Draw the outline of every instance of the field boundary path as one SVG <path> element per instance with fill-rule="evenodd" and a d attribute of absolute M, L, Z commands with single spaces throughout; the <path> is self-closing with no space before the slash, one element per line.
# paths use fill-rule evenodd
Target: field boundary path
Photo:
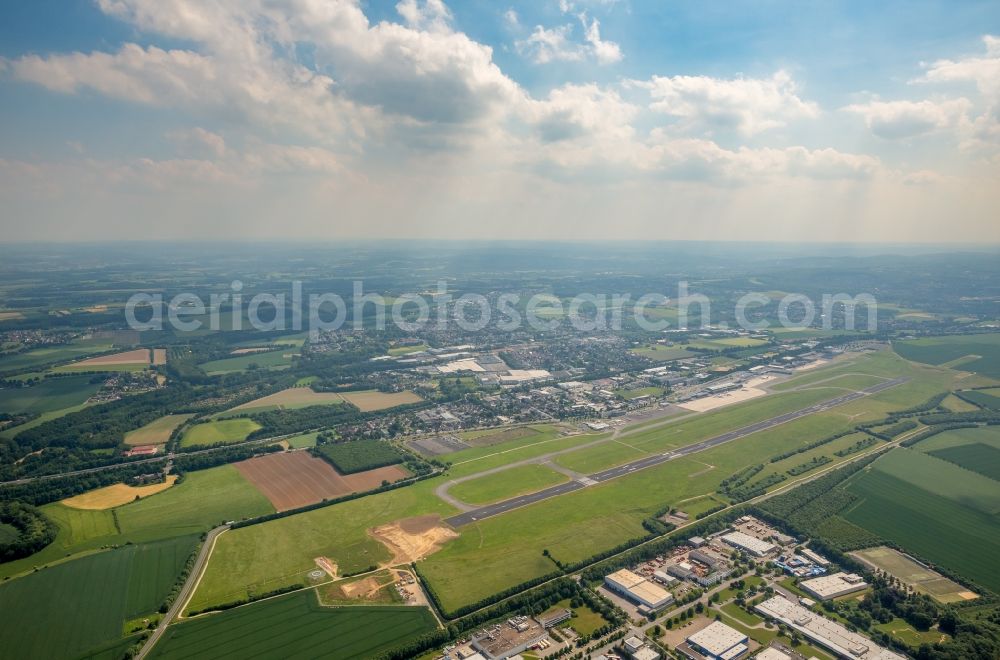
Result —
<path fill-rule="evenodd" d="M 214 548 L 215 541 L 220 534 L 230 529 L 229 523 L 214 528 L 208 532 L 187 578 L 172 605 L 164 615 L 156 628 L 134 657 L 140 659 L 144 658 L 152 649 L 171 623 L 187 605 L 195 589 L 199 584 L 208 560 Z"/>
<path fill-rule="evenodd" d="M 825 411 L 848 402 L 869 396 L 906 382 L 908 378 L 894 378 L 867 388 L 849 393 L 727 432 L 677 449 L 647 457 L 589 475 L 581 479 L 567 482 L 529 494 L 472 509 L 465 502 L 459 508 L 464 509 L 463 513 L 448 518 L 444 521 L 455 528 L 506 512 L 553 497 L 575 491 L 679 458 L 694 454 L 803 417 Z M 447 482 L 435 491 L 438 496 L 453 504 L 460 501 L 447 493 L 448 488 L 459 482 L 502 471 L 514 465 L 543 462 L 563 450 L 546 456 L 530 459 Z M 606 438 L 597 442 L 607 442 Z M 578 447 L 568 451 L 576 451 Z"/>

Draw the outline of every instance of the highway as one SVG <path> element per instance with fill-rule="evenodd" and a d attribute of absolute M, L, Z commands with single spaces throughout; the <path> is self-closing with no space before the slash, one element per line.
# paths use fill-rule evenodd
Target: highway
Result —
<path fill-rule="evenodd" d="M 907 378 L 895 378 L 859 391 L 852 392 L 787 413 L 772 417 L 678 449 L 647 457 L 530 494 L 509 499 L 461 513 L 444 520 L 451 526 L 458 527 L 532 504 L 547 499 L 575 491 L 679 458 L 700 452 L 797 419 L 825 411 L 844 404 L 882 391 L 906 382 Z"/>

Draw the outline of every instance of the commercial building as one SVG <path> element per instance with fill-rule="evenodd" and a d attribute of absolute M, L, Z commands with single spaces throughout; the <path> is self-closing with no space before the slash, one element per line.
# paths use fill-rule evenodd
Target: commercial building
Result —
<path fill-rule="evenodd" d="M 787 625 L 817 644 L 826 648 L 841 657 L 862 660 L 905 660 L 905 657 L 878 645 L 866 637 L 850 631 L 839 623 L 825 618 L 780 595 L 777 595 L 755 606 L 755 610 L 764 615 Z"/>
<path fill-rule="evenodd" d="M 754 660 L 792 660 L 791 656 L 779 650 L 772 647 L 769 647 L 754 656 Z"/>
<path fill-rule="evenodd" d="M 541 623 L 544 628 L 550 628 L 571 618 L 572 614 L 571 610 L 564 608 L 560 608 L 546 613 L 536 619 Z"/>
<path fill-rule="evenodd" d="M 710 660 L 733 660 L 742 656 L 749 650 L 748 636 L 716 620 L 705 628 L 693 634 L 686 639 L 688 646 Z"/>
<path fill-rule="evenodd" d="M 659 660 L 660 656 L 659 652 L 647 645 L 641 638 L 634 636 L 626 638 L 623 642 L 623 647 L 628 656 L 633 660 Z"/>
<path fill-rule="evenodd" d="M 729 545 L 745 551 L 756 557 L 763 557 L 775 551 L 777 547 L 774 544 L 758 539 L 743 532 L 735 531 L 721 536 L 722 540 Z"/>
<path fill-rule="evenodd" d="M 830 561 L 825 558 L 817 553 L 808 548 L 802 548 L 800 552 L 806 557 L 816 564 L 824 567 L 830 565 Z"/>
<path fill-rule="evenodd" d="M 860 575 L 840 572 L 833 574 L 802 581 L 798 584 L 803 590 L 821 600 L 827 600 L 866 589 L 868 585 Z"/>
<path fill-rule="evenodd" d="M 702 550 L 694 550 L 689 553 L 688 558 L 701 564 L 711 569 L 715 569 L 725 565 L 725 560 Z"/>
<path fill-rule="evenodd" d="M 611 590 L 653 611 L 660 609 L 673 602 L 673 596 L 661 587 L 626 569 L 622 569 L 605 577 L 605 585 Z"/>
<path fill-rule="evenodd" d="M 472 636 L 472 647 L 488 660 L 507 660 L 539 643 L 547 637 L 545 629 L 537 622 L 527 617 L 519 616 L 509 619 L 505 624 L 497 624 Z"/>

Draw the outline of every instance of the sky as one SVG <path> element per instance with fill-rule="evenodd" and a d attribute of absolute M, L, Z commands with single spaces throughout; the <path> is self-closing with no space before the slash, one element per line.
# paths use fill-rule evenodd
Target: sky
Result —
<path fill-rule="evenodd" d="M 63 240 L 321 240 L 376 238 L 1000 243 L 1000 4 L 992 0 L 690 2 L 682 0 L 396 0 L 34 0 L 0 4 L 0 241 Z"/>

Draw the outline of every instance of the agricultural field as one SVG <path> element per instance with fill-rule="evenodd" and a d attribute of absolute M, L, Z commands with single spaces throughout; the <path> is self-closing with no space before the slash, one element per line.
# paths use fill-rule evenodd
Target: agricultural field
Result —
<path fill-rule="evenodd" d="M 83 356 L 110 351 L 114 346 L 110 339 L 87 338 L 76 340 L 68 344 L 33 349 L 22 353 L 14 353 L 0 356 L 0 374 L 32 368 L 37 369 L 53 363 L 69 361 Z"/>
<path fill-rule="evenodd" d="M 220 359 L 198 365 L 207 375 L 220 375 L 255 369 L 278 370 L 290 368 L 297 353 L 295 347 L 283 347 L 276 350 L 260 353 L 253 353 L 236 357 Z"/>
<path fill-rule="evenodd" d="M 335 467 L 338 472 L 346 475 L 400 463 L 404 461 L 406 456 L 388 442 L 380 440 L 353 440 L 355 441 L 323 444 L 317 448 L 318 452 Z"/>
<path fill-rule="evenodd" d="M 665 389 L 661 387 L 643 387 L 645 388 L 629 389 L 621 389 L 613 391 L 615 394 L 627 400 L 635 399 L 639 397 L 648 396 L 658 397 L 665 393 Z"/>
<path fill-rule="evenodd" d="M 969 390 L 962 393 L 962 398 L 978 407 L 993 411 L 1000 411 L 1000 396 L 997 395 L 996 390 L 991 391 L 979 390 Z"/>
<path fill-rule="evenodd" d="M 166 415 L 144 426 L 127 433 L 124 438 L 124 444 L 131 446 L 158 445 L 166 443 L 175 429 L 193 416 L 192 414 L 177 414 L 173 415 Z"/>
<path fill-rule="evenodd" d="M 177 475 L 170 475 L 164 482 L 138 486 L 132 486 L 121 483 L 112 485 L 94 490 L 61 500 L 61 504 L 70 508 L 99 510 L 104 509 L 110 509 L 163 491 L 173 486 L 177 479 Z"/>
<path fill-rule="evenodd" d="M 471 446 L 476 447 L 490 446 L 513 440 L 537 436 L 545 431 L 540 431 L 538 427 L 520 426 L 511 428 L 488 429 L 459 432 L 458 437 Z"/>
<path fill-rule="evenodd" d="M 449 490 L 449 494 L 468 504 L 488 504 L 520 495 L 536 492 L 545 488 L 568 481 L 569 477 L 546 466 L 537 464 L 530 464 L 509 469 L 498 473 L 459 483 Z"/>
<path fill-rule="evenodd" d="M 400 392 L 383 392 L 375 390 L 341 392 L 343 398 L 363 412 L 368 412 L 386 409 L 402 405 L 419 403 L 424 400 L 418 395 L 408 390 Z"/>
<path fill-rule="evenodd" d="M 322 656 L 336 660 L 353 660 L 373 657 L 435 628 L 436 622 L 428 609 L 420 607 L 394 606 L 322 607 L 313 591 L 302 591 L 171 626 L 150 657 L 165 660 L 181 657 L 185 660 L 214 659 L 223 656 L 283 660 L 314 658 L 322 648 Z"/>
<path fill-rule="evenodd" d="M 850 553 L 866 564 L 890 574 L 917 591 L 927 594 L 943 603 L 961 602 L 977 597 L 963 586 L 941 575 L 932 569 L 921 564 L 904 554 L 892 548 L 880 546 Z"/>
<path fill-rule="evenodd" d="M 64 560 L 69 555 L 97 550 L 106 545 L 149 542 L 182 535 L 199 534 L 225 521 L 268 514 L 274 511 L 268 500 L 230 465 L 187 473 L 182 482 L 158 494 L 108 510 L 87 510 L 70 508 L 59 503 L 46 504 L 39 509 L 56 523 L 59 529 L 56 539 L 49 546 L 27 558 L 0 564 L 0 578 L 13 575 Z"/>
<path fill-rule="evenodd" d="M 124 621 L 155 611 L 165 599 L 198 541 L 197 536 L 184 536 L 162 542 L 132 545 L 66 562 L 0 585 L 0 637 L 5 657 L 18 658 L 40 657 L 69 660 L 121 638 Z"/>
<path fill-rule="evenodd" d="M 734 348 L 749 348 L 762 346 L 768 343 L 766 340 L 749 338 L 750 337 L 733 337 L 727 338 L 696 340 L 690 342 L 686 345 L 693 348 L 699 348 L 719 351 Z"/>
<path fill-rule="evenodd" d="M 153 364 L 152 358 L 153 354 L 152 349 L 142 348 L 128 351 L 95 357 L 56 367 L 53 371 L 60 372 L 91 371 L 140 371 L 147 368 Z"/>
<path fill-rule="evenodd" d="M 223 416 L 235 413 L 258 412 L 269 410 L 293 409 L 319 405 L 328 405 L 343 404 L 345 399 L 338 394 L 331 392 L 316 392 L 309 387 L 292 387 L 258 399 L 237 406 L 219 415 Z"/>
<path fill-rule="evenodd" d="M 955 363 L 953 367 L 965 371 L 971 371 L 995 379 L 1000 379 L 1000 333 L 975 335 L 955 335 L 894 342 L 893 347 L 898 354 L 909 360 L 934 365 L 943 365 L 947 363 Z"/>
<path fill-rule="evenodd" d="M 0 389 L 0 411 L 14 414 L 27 413 L 42 413 L 51 412 L 83 404 L 87 399 L 98 391 L 102 385 L 102 381 L 92 382 L 93 376 L 48 377 L 34 386 Z"/>
<path fill-rule="evenodd" d="M 985 478 L 929 456 L 923 456 L 943 470 L 928 483 L 917 484 L 914 476 L 902 472 L 902 468 L 914 462 L 908 456 L 901 459 L 897 456 L 918 453 L 898 448 L 849 480 L 846 490 L 862 499 L 841 515 L 850 522 L 895 543 L 927 561 L 938 564 L 970 579 L 995 592 L 1000 591 L 1000 572 L 994 559 L 1000 552 L 1000 526 L 995 515 L 981 510 L 989 507 L 997 492 L 996 488 L 982 492 L 966 483 L 969 477 L 977 477 L 986 483 L 995 483 Z M 959 482 L 946 478 L 944 466 L 957 470 L 964 478 Z M 958 498 L 971 494 L 973 500 L 967 503 Z M 917 470 L 925 469 L 918 464 Z"/>
<path fill-rule="evenodd" d="M 261 428 L 259 424 L 252 420 L 244 418 L 236 418 L 232 419 L 222 419 L 196 424 L 188 428 L 179 442 L 182 448 L 197 446 L 209 446 L 217 444 L 229 444 L 243 441 L 253 432 Z"/>
<path fill-rule="evenodd" d="M 995 481 L 1000 482 L 1000 450 L 991 445 L 980 443 L 973 443 L 944 448 L 927 452 L 930 455 L 987 477 Z M 996 486 L 1000 490 L 1000 483 Z"/>
<path fill-rule="evenodd" d="M 403 346 L 393 347 L 389 348 L 388 353 L 389 355 L 396 356 L 406 355 L 427 350 L 430 347 L 426 344 L 419 344 L 417 345 Z"/>
<path fill-rule="evenodd" d="M 325 499 L 334 499 L 355 492 L 361 492 L 377 488 L 387 481 L 391 483 L 410 476 L 409 471 L 397 466 L 387 466 L 360 472 L 346 476 L 340 474 L 326 462 L 305 451 L 291 451 L 260 456 L 233 464 L 241 474 L 264 494 L 279 512 L 319 502 Z"/>

